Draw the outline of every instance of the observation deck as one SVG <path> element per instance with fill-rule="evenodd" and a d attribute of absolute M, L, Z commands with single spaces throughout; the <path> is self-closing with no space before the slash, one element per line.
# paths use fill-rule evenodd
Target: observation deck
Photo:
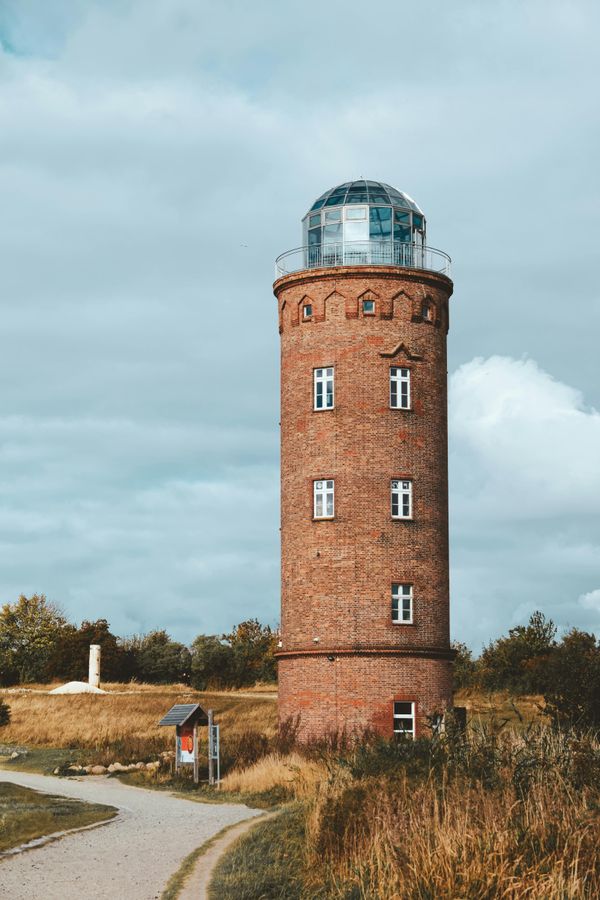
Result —
<path fill-rule="evenodd" d="M 338 242 L 299 247 L 281 254 L 276 260 L 275 267 L 276 279 L 305 270 L 344 266 L 393 266 L 424 270 L 450 277 L 451 259 L 449 255 L 440 250 L 417 243 L 398 241 L 367 240 L 363 241 Z"/>

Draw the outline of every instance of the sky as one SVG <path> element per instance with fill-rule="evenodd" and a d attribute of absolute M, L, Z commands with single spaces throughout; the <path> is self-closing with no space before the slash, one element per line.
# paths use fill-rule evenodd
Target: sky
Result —
<path fill-rule="evenodd" d="M 265 0 L 0 0 L 0 603 L 42 591 L 76 621 L 106 617 L 121 636 L 162 627 L 186 643 L 199 633 L 219 633 L 250 616 L 275 625 L 279 616 L 278 332 L 272 286 L 275 256 L 301 244 L 300 220 L 314 199 L 331 186 L 358 177 L 384 181 L 412 195 L 428 216 L 428 242 L 452 255 L 454 287 L 449 338 L 451 598 L 453 636 L 476 649 L 541 609 L 562 629 L 576 626 L 600 634 L 600 289 L 596 272 L 600 233 L 599 4 L 577 0 L 452 0 L 382 0 L 371 10 L 354 0 L 327 3 Z"/>

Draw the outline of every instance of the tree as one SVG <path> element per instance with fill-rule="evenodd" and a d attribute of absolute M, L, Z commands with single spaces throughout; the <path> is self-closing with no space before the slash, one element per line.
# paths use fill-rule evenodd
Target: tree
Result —
<path fill-rule="evenodd" d="M 71 625 L 66 625 L 60 645 L 56 646 L 49 662 L 50 677 L 72 680 L 87 680 L 89 671 L 89 648 L 92 643 L 101 646 L 101 680 L 106 681 L 118 681 L 128 678 L 130 665 L 126 649 L 120 643 L 118 637 L 111 633 L 109 624 L 105 618 L 94 621 L 83 621 L 78 628 Z"/>
<path fill-rule="evenodd" d="M 467 645 L 458 641 L 452 641 L 452 648 L 457 652 L 453 664 L 453 670 L 454 686 L 457 690 L 474 686 L 476 681 L 477 664 L 473 657 L 473 653 Z"/>
<path fill-rule="evenodd" d="M 257 619 L 251 619 L 238 624 L 230 634 L 222 636 L 232 648 L 234 664 L 234 677 L 236 686 L 250 685 L 260 681 L 276 681 L 276 663 L 275 656 L 279 635 L 268 626 L 261 625 Z"/>
<path fill-rule="evenodd" d="M 189 682 L 191 670 L 191 655 L 189 649 L 182 644 L 172 640 L 165 630 L 155 630 L 145 635 L 135 638 L 130 642 L 129 646 L 133 654 L 136 676 L 142 681 L 152 683 L 160 683 Z"/>
<path fill-rule="evenodd" d="M 0 614 L 0 676 L 4 683 L 23 683 L 47 680 L 50 660 L 67 626 L 66 619 L 57 605 L 48 601 L 45 596 L 36 594 L 29 598 L 21 595 L 16 603 L 3 605 Z"/>
<path fill-rule="evenodd" d="M 547 620 L 542 612 L 536 611 L 532 615 L 527 626 L 520 626 L 510 629 L 508 637 L 502 637 L 491 643 L 484 649 L 479 662 L 481 684 L 490 690 L 505 689 L 517 693 L 534 693 L 543 691 L 546 665 L 556 645 L 555 640 L 556 628 L 552 620 Z"/>
<path fill-rule="evenodd" d="M 572 728 L 579 731 L 591 729 L 597 732 L 600 728 L 600 644 L 593 635 L 573 628 L 563 639 L 552 655 L 546 670 L 546 689 L 544 693 L 546 704 L 546 712 L 557 726 L 565 728 Z"/>
<path fill-rule="evenodd" d="M 194 640 L 191 650 L 191 682 L 193 687 L 199 690 L 205 690 L 210 687 L 220 688 L 232 686 L 234 679 L 234 657 L 232 648 L 215 635 L 199 635 Z"/>

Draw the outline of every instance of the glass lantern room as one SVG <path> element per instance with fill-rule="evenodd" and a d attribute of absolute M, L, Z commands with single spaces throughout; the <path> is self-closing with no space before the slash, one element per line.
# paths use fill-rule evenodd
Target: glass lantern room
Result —
<path fill-rule="evenodd" d="M 426 243 L 426 221 L 423 212 L 409 196 L 384 183 L 364 180 L 358 180 L 340 185 L 329 190 L 316 200 L 303 220 L 303 243 L 308 252 L 309 264 L 312 257 L 326 259 L 329 254 L 341 255 L 345 258 L 355 253 L 360 258 L 367 253 L 377 261 L 377 257 L 411 255 L 414 251 L 424 247 Z"/>

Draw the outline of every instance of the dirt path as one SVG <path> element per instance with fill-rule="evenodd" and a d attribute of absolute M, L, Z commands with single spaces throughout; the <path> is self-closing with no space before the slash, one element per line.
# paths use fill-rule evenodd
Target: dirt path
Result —
<path fill-rule="evenodd" d="M 196 803 L 161 792 L 127 786 L 114 779 L 99 777 L 68 779 L 4 770 L 0 771 L 0 781 L 8 781 L 38 790 L 115 806 L 121 811 L 114 821 L 102 827 L 69 835 L 60 840 L 0 861 L 0 897 L 15 900 L 80 900 L 84 896 L 94 900 L 157 900 L 170 877 L 189 853 L 226 826 L 261 814 L 261 810 L 252 810 L 241 805 Z"/>
<path fill-rule="evenodd" d="M 215 868 L 223 855 L 239 837 L 258 823 L 251 820 L 241 822 L 231 828 L 220 838 L 198 859 L 192 872 L 186 881 L 179 896 L 179 900 L 208 900 L 208 890 Z M 261 823 L 275 816 L 278 813 L 266 813 L 260 817 Z"/>

